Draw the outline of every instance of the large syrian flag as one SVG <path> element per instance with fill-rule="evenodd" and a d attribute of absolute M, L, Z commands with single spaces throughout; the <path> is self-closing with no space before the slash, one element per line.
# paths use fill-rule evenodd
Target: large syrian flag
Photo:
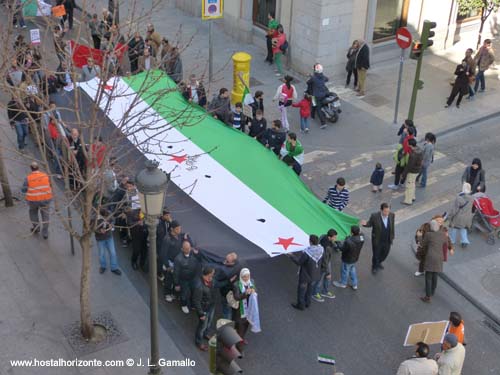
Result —
<path fill-rule="evenodd" d="M 41 0 L 22 0 L 23 6 L 22 10 L 24 18 L 25 17 L 48 16 L 52 15 L 51 14 L 51 10 L 52 6 L 48 4 Z"/>
<path fill-rule="evenodd" d="M 100 84 L 105 90 L 99 105 L 113 123 L 123 131 L 132 144 L 138 145 L 148 143 L 147 148 L 139 146 L 147 158 L 159 160 L 161 169 L 171 173 L 172 182 L 187 193 L 199 204 L 228 226 L 261 248 L 271 256 L 304 249 L 308 244 L 309 234 L 321 235 L 331 228 L 336 229 L 341 240 L 349 233 L 351 225 L 357 224 L 357 219 L 334 210 L 320 201 L 290 168 L 256 140 L 241 132 L 226 126 L 206 113 L 203 109 L 186 101 L 176 88 L 176 84 L 161 71 L 149 72 L 130 77 L 114 78 L 104 84 L 94 80 L 79 85 L 94 101 Z M 159 128 L 167 130 L 159 135 Z"/>

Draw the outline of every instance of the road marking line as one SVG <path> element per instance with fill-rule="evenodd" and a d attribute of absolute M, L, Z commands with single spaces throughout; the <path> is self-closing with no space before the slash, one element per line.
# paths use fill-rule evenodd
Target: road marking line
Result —
<path fill-rule="evenodd" d="M 327 156 L 333 155 L 337 153 L 336 151 L 331 151 L 315 150 L 304 154 L 304 159 L 303 164 L 311 163 L 322 157 Z"/>
<path fill-rule="evenodd" d="M 404 222 L 426 213 L 426 212 L 437 209 L 437 208 L 454 200 L 456 195 L 449 191 L 435 199 L 428 202 L 423 203 L 419 203 L 416 205 L 400 209 L 395 211 L 396 219 L 396 224 L 400 224 Z"/>

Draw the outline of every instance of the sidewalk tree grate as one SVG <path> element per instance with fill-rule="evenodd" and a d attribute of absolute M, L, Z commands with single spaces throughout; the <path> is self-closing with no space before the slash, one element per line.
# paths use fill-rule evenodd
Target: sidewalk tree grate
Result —
<path fill-rule="evenodd" d="M 388 99 L 381 95 L 377 94 L 371 94 L 373 95 L 369 95 L 362 99 L 365 102 L 375 107 L 379 107 L 390 104 L 391 103 Z"/>
<path fill-rule="evenodd" d="M 93 316 L 94 325 L 105 328 L 106 336 L 98 342 L 88 341 L 83 338 L 80 331 L 80 321 L 74 322 L 62 328 L 63 333 L 72 349 L 77 356 L 82 356 L 102 350 L 109 347 L 123 342 L 129 339 L 123 331 L 118 325 L 109 311 L 104 311 Z"/>
<path fill-rule="evenodd" d="M 253 77 L 250 77 L 250 87 L 260 86 L 264 84 Z"/>

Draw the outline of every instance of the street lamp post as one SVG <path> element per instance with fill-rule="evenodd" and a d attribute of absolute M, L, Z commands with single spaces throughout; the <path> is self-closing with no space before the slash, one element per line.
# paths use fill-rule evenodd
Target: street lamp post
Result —
<path fill-rule="evenodd" d="M 136 177 L 136 185 L 138 190 L 141 207 L 145 215 L 148 230 L 149 250 L 150 299 L 150 322 L 151 354 L 149 364 L 150 368 L 149 373 L 154 375 L 162 373 L 159 364 L 158 325 L 158 303 L 157 280 L 157 265 L 156 232 L 157 218 L 161 215 L 167 186 L 169 180 L 169 176 L 158 168 L 158 162 L 148 161 L 145 169 L 141 170 Z"/>

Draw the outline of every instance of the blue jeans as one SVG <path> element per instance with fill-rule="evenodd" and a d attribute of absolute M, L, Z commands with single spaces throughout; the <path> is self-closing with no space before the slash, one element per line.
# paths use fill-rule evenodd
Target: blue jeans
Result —
<path fill-rule="evenodd" d="M 478 90 L 479 85 L 481 82 L 481 89 L 482 91 L 485 90 L 485 82 L 484 71 L 479 70 L 476 76 L 476 80 L 474 88 L 474 91 L 477 92 Z"/>
<path fill-rule="evenodd" d="M 212 323 L 214 315 L 215 309 L 214 305 L 209 310 L 205 312 L 205 318 L 206 319 L 202 320 L 198 318 L 198 323 L 195 335 L 195 342 L 198 346 L 202 344 L 204 336 L 207 335 L 209 329 Z"/>
<path fill-rule="evenodd" d="M 315 282 L 313 289 L 313 294 L 324 294 L 328 293 L 328 290 L 330 281 L 327 277 L 327 272 L 323 272 L 319 281 Z"/>
<path fill-rule="evenodd" d="M 452 243 L 453 244 L 457 243 L 456 242 L 456 238 L 457 232 L 458 230 L 460 232 L 461 242 L 463 244 L 470 244 L 468 237 L 468 235 L 467 228 L 451 228 L 449 232 L 449 236 Z"/>
<path fill-rule="evenodd" d="M 426 167 L 422 166 L 421 171 L 418 177 L 416 178 L 420 178 L 420 186 L 425 187 L 427 182 L 427 171 L 428 167 Z"/>
<path fill-rule="evenodd" d="M 100 266 L 105 269 L 107 265 L 106 255 L 105 253 L 107 249 L 110 257 L 110 267 L 112 271 L 118 269 L 117 259 L 115 247 L 114 243 L 114 239 L 112 236 L 108 239 L 96 241 L 98 248 L 99 252 Z"/>
<path fill-rule="evenodd" d="M 306 131 L 304 130 L 309 129 L 308 118 L 302 117 L 300 117 L 300 125 L 301 131 Z"/>
<path fill-rule="evenodd" d="M 347 284 L 350 278 L 351 282 L 351 286 L 356 287 L 358 284 L 357 274 L 356 270 L 355 263 L 349 264 L 342 262 L 341 271 L 341 284 L 346 285 L 348 285 Z"/>
<path fill-rule="evenodd" d="M 20 150 L 24 149 L 26 140 L 26 138 L 28 135 L 28 124 L 21 122 L 15 121 L 15 126 L 17 137 L 18 146 L 19 150 Z"/>
<path fill-rule="evenodd" d="M 472 98 L 475 94 L 475 92 L 471 85 L 468 86 L 469 90 L 469 97 Z"/>

